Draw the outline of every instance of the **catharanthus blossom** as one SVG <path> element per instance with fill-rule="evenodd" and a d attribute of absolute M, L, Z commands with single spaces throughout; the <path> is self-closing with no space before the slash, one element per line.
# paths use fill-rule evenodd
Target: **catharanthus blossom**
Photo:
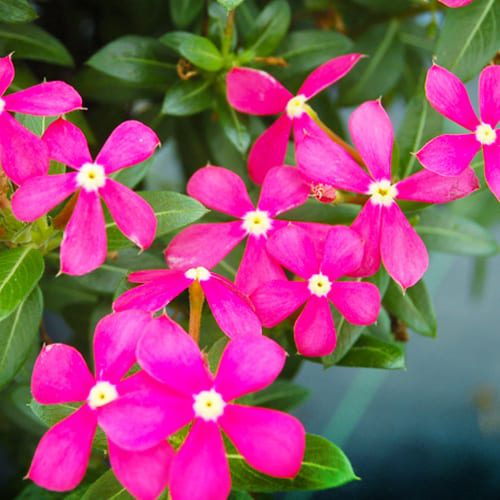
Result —
<path fill-rule="evenodd" d="M 465 6 L 471 3 L 474 0 L 438 0 L 438 1 L 447 6 L 453 8 L 457 8 Z"/>
<path fill-rule="evenodd" d="M 16 121 L 8 112 L 42 116 L 55 116 L 73 111 L 82 107 L 82 99 L 75 89 L 62 81 L 45 82 L 19 91 L 4 95 L 14 78 L 15 73 L 11 54 L 0 59 L 0 163 L 7 176 L 18 185 L 30 177 L 44 174 L 48 171 L 49 163 L 46 146 L 42 142 L 40 138 Z"/>
<path fill-rule="evenodd" d="M 429 170 L 445 176 L 455 176 L 461 174 L 470 164 L 475 155 L 482 149 L 484 158 L 486 182 L 495 196 L 500 200 L 500 129 L 496 128 L 500 119 L 500 66 L 487 66 L 481 73 L 479 79 L 479 103 L 480 119 L 477 118 L 464 85 L 455 75 L 446 69 L 435 64 L 428 71 L 425 87 L 427 98 L 431 104 L 437 111 L 472 132 L 465 134 L 447 134 L 436 137 L 430 141 L 417 153 L 417 157 L 424 167 Z"/>
<path fill-rule="evenodd" d="M 362 54 L 347 54 L 332 59 L 317 68 L 308 76 L 294 96 L 274 78 L 266 72 L 250 68 L 238 67 L 232 69 L 227 75 L 227 97 L 230 104 L 240 112 L 256 115 L 270 115 L 281 114 L 277 121 L 260 136 L 253 145 L 249 154 L 248 162 L 249 176 L 258 184 L 262 183 L 268 170 L 275 166 L 283 165 L 289 140 L 291 129 L 296 127 L 296 120 L 306 112 L 308 100 L 346 75 L 361 58 Z"/>
<path fill-rule="evenodd" d="M 176 323 L 164 316 L 152 322 L 147 328 L 138 345 L 137 358 L 141 367 L 164 388 L 152 390 L 149 394 L 134 394 L 120 398 L 102 423 L 108 436 L 122 448 L 141 450 L 153 446 L 190 423 L 189 433 L 177 453 L 171 466 L 169 488 L 173 500 L 223 499 L 228 497 L 231 487 L 231 479 L 221 429 L 251 466 L 259 471 L 272 476 L 290 478 L 294 477 L 300 469 L 305 449 L 305 434 L 302 424 L 295 418 L 279 411 L 236 404 L 234 400 L 250 393 L 264 389 L 276 379 L 284 366 L 286 353 L 277 343 L 264 336 L 240 336 L 231 340 L 224 351 L 215 376 L 211 374 L 197 345 Z"/>
<path fill-rule="evenodd" d="M 141 285 L 125 292 L 114 302 L 113 307 L 116 312 L 128 309 L 139 309 L 151 312 L 161 310 L 172 300 L 195 283 L 199 284 L 214 317 L 221 330 L 230 337 L 242 334 L 261 334 L 262 330 L 260 322 L 255 313 L 250 300 L 229 281 L 224 277 L 210 271 L 204 267 L 198 266 L 185 269 L 162 269 L 138 271 L 130 274 L 128 280 L 134 283 L 142 283 Z"/>
<path fill-rule="evenodd" d="M 363 263 L 355 275 L 366 276 L 373 274 L 379 269 L 381 260 L 391 277 L 404 289 L 412 286 L 421 279 L 428 266 L 428 254 L 424 244 L 395 201 L 404 200 L 428 203 L 445 203 L 468 195 L 479 187 L 478 180 L 473 171 L 469 169 L 456 177 L 444 177 L 428 171 L 421 171 L 403 180 L 394 183 L 391 179 L 391 162 L 394 139 L 393 127 L 389 117 L 379 101 L 368 101 L 353 111 L 349 121 L 349 129 L 354 144 L 366 165 L 368 172 L 358 165 L 344 149 L 333 141 L 305 114 L 301 120 L 308 120 L 303 129 L 305 131 L 296 151 L 299 169 L 307 179 L 332 185 L 341 190 L 364 194 L 370 196 L 352 226 L 362 237 L 365 243 L 365 251 Z"/>
<path fill-rule="evenodd" d="M 268 241 L 268 251 L 285 267 L 305 281 L 274 280 L 268 282 L 257 289 L 251 297 L 263 326 L 274 327 L 305 303 L 305 307 L 300 313 L 294 325 L 295 342 L 299 353 L 305 356 L 322 356 L 330 354 L 336 346 L 336 335 L 334 322 L 330 309 L 330 301 L 340 311 L 349 322 L 359 325 L 368 325 L 376 322 L 380 308 L 380 293 L 373 283 L 354 281 L 338 281 L 341 277 L 352 274 L 361 264 L 363 256 L 363 242 L 356 232 L 346 226 L 334 226 L 327 234 L 323 255 L 319 256 L 315 250 L 314 243 L 306 231 L 298 227 L 289 226 L 277 231 Z"/>
<path fill-rule="evenodd" d="M 48 212 L 74 192 L 78 195 L 74 210 L 65 229 L 61 249 L 61 272 L 73 275 L 85 274 L 97 268 L 105 261 L 107 252 L 107 237 L 101 196 L 121 232 L 142 249 L 149 247 L 154 240 L 157 222 L 153 209 L 146 201 L 127 187 L 113 180 L 109 175 L 120 170 L 137 164 L 149 158 L 159 144 L 159 139 L 150 128 L 137 121 L 126 121 L 119 125 L 111 134 L 94 161 L 90 154 L 86 138 L 78 127 L 63 119 L 59 119 L 50 125 L 43 136 L 43 141 L 47 145 L 50 158 L 71 167 L 75 172 L 53 175 L 44 175 L 30 178 L 15 192 L 12 201 L 12 208 L 15 216 L 22 221 L 32 222 Z"/>
<path fill-rule="evenodd" d="M 93 438 L 103 416 L 125 394 L 141 394 L 150 385 L 157 383 L 143 372 L 123 379 L 136 360 L 135 355 L 137 343 L 151 319 L 148 314 L 140 311 L 128 311 L 104 317 L 97 325 L 94 338 L 95 377 L 90 373 L 84 360 L 78 351 L 72 347 L 61 344 L 51 344 L 44 347 L 38 357 L 34 367 L 31 386 L 33 397 L 38 403 L 51 405 L 84 402 L 80 407 L 45 433 L 37 448 L 27 477 L 46 489 L 57 491 L 66 491 L 75 488 L 84 477 L 91 452 Z M 168 443 L 163 441 L 140 451 L 127 451 L 108 439 L 109 457 L 114 473 L 129 491 L 141 499 L 155 499 L 167 485 L 168 474 L 174 451 Z"/>
<path fill-rule="evenodd" d="M 239 219 L 232 222 L 197 224 L 189 227 L 177 235 L 169 245 L 166 251 L 166 258 L 170 266 L 183 268 L 199 265 L 210 268 L 219 263 L 235 246 L 248 237 L 244 253 L 236 277 L 235 283 L 241 290 L 248 294 L 263 282 L 273 279 L 284 279 L 285 275 L 277 262 L 266 251 L 266 240 L 278 228 L 286 225 L 286 221 L 274 219 L 277 215 L 306 202 L 310 189 L 296 168 L 283 166 L 271 168 L 265 177 L 259 200 L 256 206 L 251 201 L 243 181 L 234 173 L 224 168 L 212 166 L 208 166 L 197 171 L 191 178 L 187 187 L 187 192 L 210 209 L 214 209 Z"/>

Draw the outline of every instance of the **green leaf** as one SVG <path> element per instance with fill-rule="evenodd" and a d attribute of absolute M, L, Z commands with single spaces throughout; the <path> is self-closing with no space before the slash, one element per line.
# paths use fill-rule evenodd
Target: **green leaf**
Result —
<path fill-rule="evenodd" d="M 222 55 L 216 46 L 207 38 L 195 34 L 179 32 L 174 32 L 166 34 L 159 40 L 166 45 L 177 50 L 181 55 L 195 65 L 202 69 L 213 72 L 220 70 L 223 64 Z"/>
<path fill-rule="evenodd" d="M 189 25 L 196 18 L 203 8 L 204 2 L 203 0 L 176 0 L 169 2 L 170 6 L 170 13 L 173 21 L 176 26 L 183 28 Z"/>
<path fill-rule="evenodd" d="M 108 75 L 136 84 L 151 85 L 165 85 L 175 74 L 175 64 L 168 62 L 168 49 L 157 40 L 147 37 L 129 35 L 117 39 L 102 48 L 91 57 L 87 62 L 89 66 Z"/>
<path fill-rule="evenodd" d="M 233 10 L 241 4 L 245 0 L 217 0 L 217 2 L 229 11 L 229 10 Z"/>
<path fill-rule="evenodd" d="M 11 314 L 22 301 L 27 297 L 37 284 L 43 274 L 44 268 L 44 261 L 39 251 L 28 247 L 5 250 L 0 253 L 0 320 Z"/>
<path fill-rule="evenodd" d="M 253 393 L 238 399 L 238 403 L 246 405 L 271 408 L 282 411 L 288 411 L 304 402 L 309 395 L 309 390 L 299 385 L 287 380 L 277 380 L 272 385 L 261 391 Z"/>
<path fill-rule="evenodd" d="M 13 313 L 6 318 L 0 321 L 0 387 L 2 387 L 15 376 L 27 358 L 34 343 L 38 337 L 38 331 L 42 315 L 43 305 L 43 297 L 39 288 L 36 288 L 17 308 Z"/>
<path fill-rule="evenodd" d="M 217 100 L 217 111 L 219 115 L 221 126 L 226 136 L 241 154 L 245 154 L 250 145 L 251 139 L 248 129 L 241 121 L 239 116 L 234 109 L 227 101 L 225 96 L 220 96 Z"/>
<path fill-rule="evenodd" d="M 211 82 L 203 79 L 180 81 L 169 89 L 165 95 L 161 111 L 164 114 L 178 116 L 185 116 L 198 113 L 210 107 L 212 102 Z"/>
<path fill-rule="evenodd" d="M 456 9 L 447 9 L 445 19 L 438 42 L 436 51 L 437 63 L 446 67 L 460 78 L 467 81 L 475 77 L 486 64 L 495 56 L 500 46 L 500 2 L 496 0 L 476 0 L 468 6 Z"/>
<path fill-rule="evenodd" d="M 129 187 L 133 188 L 142 181 L 148 172 L 155 160 L 157 155 L 155 154 L 146 160 L 134 166 L 134 168 L 126 168 L 119 171 L 112 176 L 116 181 Z"/>
<path fill-rule="evenodd" d="M 400 24 L 396 19 L 387 24 L 375 26 L 362 35 L 353 48 L 353 52 L 367 54 L 369 57 L 359 61 L 352 71 L 342 79 L 340 86 L 342 103 L 346 105 L 356 104 L 366 100 L 379 98 L 394 87 L 401 77 L 404 65 L 404 47 L 398 36 Z"/>
<path fill-rule="evenodd" d="M 423 280 L 420 280 L 417 284 L 407 290 L 405 295 L 399 286 L 392 280 L 384 298 L 383 303 L 387 311 L 401 320 L 417 333 L 430 337 L 436 337 L 437 333 L 437 322 L 431 299 Z"/>
<path fill-rule="evenodd" d="M 74 62 L 70 54 L 61 42 L 41 28 L 33 24 L 10 24 L 0 23 L 0 51 L 5 54 L 15 50 L 15 57 L 21 59 L 37 60 L 64 66 L 73 66 Z"/>
<path fill-rule="evenodd" d="M 401 12 L 407 10 L 412 6 L 413 0 L 399 0 L 395 2 L 394 1 L 380 0 L 353 0 L 358 4 L 368 8 L 376 12 L 392 13 L 396 13 Z"/>
<path fill-rule="evenodd" d="M 385 341 L 370 335 L 361 335 L 355 344 L 349 351 L 337 364 L 338 366 L 359 367 L 386 369 L 405 369 L 405 354 L 404 349 L 401 343 Z"/>
<path fill-rule="evenodd" d="M 429 210 L 422 212 L 419 222 L 415 227 L 417 232 L 423 239 L 428 249 L 436 251 L 460 255 L 482 256 L 481 257 L 494 255 L 500 250 L 493 233 L 472 220 L 447 212 L 435 210 Z"/>
<path fill-rule="evenodd" d="M 199 202 L 192 198 L 175 192 L 159 191 L 145 191 L 137 193 L 141 196 L 150 204 L 156 215 L 158 223 L 156 235 L 157 238 L 182 227 L 192 223 L 208 212 Z M 128 240 L 121 234 L 114 221 L 111 221 L 106 224 L 108 231 L 108 250 L 114 250 L 134 245 Z"/>
<path fill-rule="evenodd" d="M 233 489 L 253 492 L 269 492 L 300 490 L 317 490 L 337 487 L 357 479 L 347 458 L 340 449 L 323 437 L 307 433 L 306 440 L 306 448 L 301 470 L 294 479 L 280 479 L 264 475 L 251 468 L 232 446 L 228 446 L 228 456 L 231 472 Z"/>
<path fill-rule="evenodd" d="M 116 478 L 112 470 L 109 470 L 88 487 L 81 499 L 82 500 L 108 499 L 119 500 L 133 500 L 133 498 L 120 483 Z"/>
<path fill-rule="evenodd" d="M 36 12 L 27 0 L 0 0 L 0 18 L 3 22 L 12 23 L 22 23 L 32 21 L 38 17 Z"/>
<path fill-rule="evenodd" d="M 285 0 L 273 0 L 263 9 L 255 20 L 251 31 L 248 36 L 248 42 L 247 51 L 260 56 L 266 56 L 272 54 L 287 33 L 291 20 L 291 13 L 289 3 Z"/>

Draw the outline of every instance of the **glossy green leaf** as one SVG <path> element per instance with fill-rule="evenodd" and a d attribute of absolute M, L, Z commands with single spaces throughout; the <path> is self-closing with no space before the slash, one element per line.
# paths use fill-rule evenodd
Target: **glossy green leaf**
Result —
<path fill-rule="evenodd" d="M 33 24 L 12 24 L 0 23 L 0 50 L 3 55 L 15 50 L 15 57 L 19 59 L 25 59 L 36 60 L 66 66 L 73 66 L 74 62 L 70 54 L 61 42 L 43 29 Z"/>
<path fill-rule="evenodd" d="M 201 11 L 204 4 L 204 0 L 176 0 L 169 2 L 171 16 L 174 23 L 177 27 L 183 28 L 191 24 Z"/>
<path fill-rule="evenodd" d="M 152 38 L 132 35 L 128 35 L 117 39 L 106 45 L 91 57 L 87 62 L 89 66 L 110 76 L 136 84 L 153 85 L 166 84 L 175 74 L 175 64 L 168 61 L 168 49 L 158 41 Z"/>
<path fill-rule="evenodd" d="M 42 316 L 43 302 L 42 292 L 37 287 L 17 308 L 14 312 L 0 322 L 0 387 L 2 387 L 11 380 L 17 373 L 27 358 L 34 343 L 38 337 L 39 328 Z"/>
<path fill-rule="evenodd" d="M 208 80 L 198 79 L 194 80 L 180 81 L 170 88 L 165 95 L 161 112 L 164 114 L 178 116 L 184 116 L 196 114 L 210 107 L 212 103 L 211 83 Z"/>
<path fill-rule="evenodd" d="M 437 322 L 431 298 L 422 279 L 417 284 L 410 288 L 403 294 L 401 288 L 392 280 L 384 297 L 383 303 L 388 312 L 392 314 L 402 321 L 417 333 L 430 337 L 436 337 L 437 333 Z"/>
<path fill-rule="evenodd" d="M 250 394 L 239 399 L 238 403 L 246 405 L 271 408 L 282 411 L 288 411 L 304 402 L 307 398 L 309 394 L 309 390 L 299 385 L 287 380 L 277 380 L 270 386 L 258 392 Z"/>
<path fill-rule="evenodd" d="M 118 500 L 133 500 L 134 497 L 129 494 L 116 478 L 112 470 L 109 470 L 90 485 L 81 498 L 81 500 L 109 499 Z"/>
<path fill-rule="evenodd" d="M 242 456 L 238 454 L 234 448 L 229 447 L 227 454 L 229 461 L 234 489 L 252 492 L 260 492 L 267 493 L 280 491 L 303 490 L 317 490 L 337 487 L 357 479 L 349 461 L 341 450 L 325 438 L 309 433 L 306 438 L 306 448 L 301 470 L 294 479 L 280 479 L 264 475 L 247 465 Z"/>
<path fill-rule="evenodd" d="M 219 96 L 216 109 L 219 116 L 221 126 L 226 136 L 241 154 L 245 154 L 250 145 L 251 139 L 250 134 L 246 126 L 242 122 L 240 116 L 227 101 L 225 96 Z"/>
<path fill-rule="evenodd" d="M 199 202 L 192 198 L 175 192 L 159 191 L 138 192 L 152 207 L 156 215 L 158 223 L 156 237 L 162 236 L 170 232 L 192 223 L 204 215 L 207 211 Z M 108 250 L 115 250 L 129 246 L 133 246 L 133 243 L 128 240 L 120 233 L 114 221 L 110 221 L 106 225 L 108 232 Z"/>
<path fill-rule="evenodd" d="M 0 18 L 3 22 L 12 23 L 22 23 L 31 21 L 38 17 L 37 16 L 36 12 L 27 0 L 0 0 Z"/>
<path fill-rule="evenodd" d="M 232 10 L 239 6 L 239 5 L 243 3 L 244 0 L 217 0 L 218 3 L 228 10 Z"/>
<path fill-rule="evenodd" d="M 42 276 L 44 269 L 44 261 L 39 251 L 28 247 L 11 249 L 0 252 L 0 320 L 12 313 L 17 307 L 32 291 Z"/>
<path fill-rule="evenodd" d="M 444 23 L 439 37 L 436 51 L 437 63 L 446 67 L 462 79 L 467 80 L 474 78 L 487 63 L 493 59 L 500 47 L 500 2 L 496 0 L 475 0 L 464 8 L 447 9 Z"/>

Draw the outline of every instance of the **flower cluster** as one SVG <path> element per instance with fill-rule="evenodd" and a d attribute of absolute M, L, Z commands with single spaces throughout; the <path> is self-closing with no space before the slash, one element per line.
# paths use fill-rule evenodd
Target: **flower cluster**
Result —
<path fill-rule="evenodd" d="M 230 217 L 231 221 L 196 224 L 176 234 L 165 250 L 167 268 L 131 272 L 129 282 L 139 284 L 114 300 L 113 313 L 99 321 L 94 336 L 94 376 L 77 350 L 58 343 L 44 347 L 35 364 L 32 380 L 32 395 L 39 404 L 81 404 L 46 433 L 38 445 L 28 477 L 45 488 L 62 492 L 76 487 L 84 476 L 98 427 L 106 436 L 111 468 L 124 487 L 139 499 L 155 499 L 167 486 L 174 500 L 227 498 L 232 487 L 226 447 L 233 445 L 253 469 L 274 477 L 293 478 L 299 473 L 305 450 L 305 431 L 298 419 L 278 411 L 242 405 L 237 399 L 270 386 L 283 369 L 287 354 L 281 345 L 262 334 L 262 327 L 275 327 L 300 309 L 293 326 L 296 349 L 302 356 L 317 357 L 332 354 L 337 342 L 331 304 L 350 324 L 367 326 L 377 321 L 382 301 L 377 285 L 364 279 L 384 268 L 403 291 L 420 281 L 428 266 L 427 248 L 399 205 L 401 201 L 438 204 L 463 198 L 479 188 L 479 180 L 469 166 L 477 151 L 483 149 L 487 184 L 500 200 L 500 75 L 497 66 L 488 66 L 480 76 L 480 120 L 476 117 L 462 83 L 451 73 L 435 64 L 427 73 L 426 95 L 436 110 L 468 129 L 470 133 L 435 137 L 416 154 L 425 169 L 399 180 L 393 172 L 394 126 L 380 100 L 364 102 L 350 116 L 349 129 L 355 150 L 327 130 L 306 102 L 349 72 L 362 56 L 350 54 L 332 59 L 311 73 L 294 96 L 269 74 L 249 68 L 233 68 L 227 75 L 227 100 L 238 111 L 258 115 L 282 114 L 256 141 L 248 158 L 249 176 L 261 187 L 258 201 L 254 204 L 243 180 L 228 168 L 208 165 L 194 173 L 187 186 L 188 194 L 209 208 Z M 153 244 L 157 222 L 153 210 L 141 197 L 112 178 L 114 173 L 148 159 L 160 143 L 152 129 L 134 120 L 119 124 L 93 160 L 83 132 L 63 116 L 54 121 L 40 139 L 20 125 L 7 111 L 57 116 L 81 108 L 81 100 L 75 90 L 61 82 L 49 82 L 1 98 L 0 160 L 5 173 L 19 186 L 11 199 L 13 212 L 21 221 L 32 222 L 53 210 L 68 197 L 69 220 L 61 244 L 61 272 L 79 276 L 100 267 L 107 255 L 106 224 L 101 197 L 120 231 L 142 250 Z M 189 335 L 166 314 L 167 306 L 187 289 L 192 299 L 191 314 L 200 316 L 204 298 L 221 331 L 229 337 L 216 369 L 210 371 L 206 355 L 198 347 L 196 335 Z M 281 215 L 306 203 L 312 194 L 326 202 L 351 192 L 362 206 L 351 227 L 292 220 Z M 245 240 L 234 283 L 213 269 Z M 0 60 L 0 92 L 6 90 L 15 74 L 10 56 Z M 297 167 L 284 165 L 292 128 Z M 74 171 L 61 174 L 49 173 L 49 160 L 60 162 Z"/>

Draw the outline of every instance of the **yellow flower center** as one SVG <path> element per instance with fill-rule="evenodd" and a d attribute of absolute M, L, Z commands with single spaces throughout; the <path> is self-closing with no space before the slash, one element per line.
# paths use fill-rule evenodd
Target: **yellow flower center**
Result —
<path fill-rule="evenodd" d="M 89 406 L 93 409 L 103 406 L 117 399 L 118 397 L 118 393 L 116 387 L 112 384 L 106 381 L 99 381 L 90 391 L 87 400 Z"/>
<path fill-rule="evenodd" d="M 256 236 L 265 236 L 270 228 L 272 227 L 272 219 L 269 217 L 268 212 L 256 209 L 258 210 L 248 212 L 242 217 L 243 222 L 242 227 L 247 233 Z"/>
<path fill-rule="evenodd" d="M 489 124 L 482 123 L 477 126 L 475 133 L 476 138 L 480 144 L 485 145 L 491 145 L 495 143 L 497 137 L 496 132 Z"/>
<path fill-rule="evenodd" d="M 209 280 L 210 276 L 210 271 L 204 267 L 198 266 L 200 267 L 192 268 L 188 269 L 185 273 L 185 277 L 189 279 L 200 281 L 205 281 Z"/>
<path fill-rule="evenodd" d="M 196 416 L 208 422 L 209 421 L 215 422 L 223 415 L 225 406 L 226 404 L 221 395 L 213 389 L 203 391 L 193 396 L 194 400 L 193 409 Z"/>
<path fill-rule="evenodd" d="M 331 282 L 327 276 L 322 274 L 323 273 L 319 273 L 311 276 L 308 281 L 308 288 L 310 292 L 314 295 L 319 297 L 323 297 L 327 295 L 330 291 L 332 286 Z"/>
<path fill-rule="evenodd" d="M 368 193 L 371 197 L 372 202 L 377 205 L 390 206 L 393 202 L 398 193 L 396 186 L 391 184 L 389 180 L 385 179 L 378 182 L 374 182 L 370 185 Z"/>
<path fill-rule="evenodd" d="M 305 111 L 306 100 L 306 96 L 300 94 L 290 99 L 287 104 L 286 109 L 287 116 L 291 119 L 300 117 Z"/>
<path fill-rule="evenodd" d="M 100 188 L 104 186 L 106 182 L 106 176 L 104 168 L 101 165 L 93 163 L 85 163 L 78 172 L 76 179 L 78 185 L 84 189 L 89 192 L 96 191 Z"/>

